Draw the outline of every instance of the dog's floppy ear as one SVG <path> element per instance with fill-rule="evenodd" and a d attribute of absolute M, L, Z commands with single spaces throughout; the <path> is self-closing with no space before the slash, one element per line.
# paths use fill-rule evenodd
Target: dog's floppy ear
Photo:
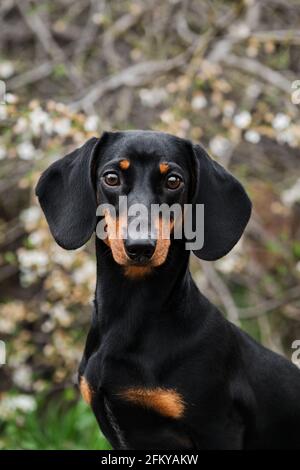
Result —
<path fill-rule="evenodd" d="M 246 193 L 242 185 L 227 171 L 219 164 L 215 161 L 211 159 L 204 149 L 199 145 L 193 145 L 193 151 L 196 167 L 196 187 L 194 197 L 194 204 L 204 204 L 204 246 L 199 250 L 195 250 L 194 254 L 198 257 L 205 260 L 216 260 L 227 254 L 239 240 L 248 222 L 251 212 L 251 202 Z"/>
<path fill-rule="evenodd" d="M 91 173 L 93 160 L 97 152 L 101 139 L 93 137 L 86 142 L 83 146 L 75 150 L 64 157 L 54 162 L 41 176 L 35 191 L 44 212 L 52 234 L 57 243 L 62 247 L 66 249 L 75 249 L 87 242 L 95 228 L 96 224 L 96 198 L 93 186 Z"/>

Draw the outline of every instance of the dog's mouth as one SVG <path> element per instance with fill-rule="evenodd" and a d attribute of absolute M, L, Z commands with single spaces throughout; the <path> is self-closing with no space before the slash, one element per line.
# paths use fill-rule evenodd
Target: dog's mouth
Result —
<path fill-rule="evenodd" d="M 151 258 L 150 260 L 142 256 L 137 259 L 138 260 L 132 261 L 128 260 L 128 266 L 143 267 L 147 266 L 151 266 Z"/>

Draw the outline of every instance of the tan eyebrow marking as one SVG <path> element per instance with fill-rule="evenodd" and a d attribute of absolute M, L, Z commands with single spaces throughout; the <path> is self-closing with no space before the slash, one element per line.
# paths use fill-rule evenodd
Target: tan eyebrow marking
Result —
<path fill-rule="evenodd" d="M 182 418 L 185 408 L 185 404 L 183 398 L 176 390 L 158 387 L 153 389 L 141 388 L 130 388 L 123 391 L 119 394 L 120 397 L 135 404 L 151 409 L 164 416 L 176 419 Z"/>
<path fill-rule="evenodd" d="M 169 167 L 168 163 L 164 162 L 162 163 L 160 163 L 159 167 L 161 174 L 163 174 L 167 173 L 168 169 L 169 171 Z"/>
<path fill-rule="evenodd" d="M 129 168 L 130 164 L 129 160 L 128 159 L 124 159 L 120 161 L 119 165 L 122 170 L 127 170 Z"/>

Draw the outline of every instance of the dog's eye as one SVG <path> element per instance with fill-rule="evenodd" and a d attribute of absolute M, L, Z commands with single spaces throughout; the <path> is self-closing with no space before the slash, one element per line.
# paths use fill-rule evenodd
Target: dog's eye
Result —
<path fill-rule="evenodd" d="M 168 189 L 174 190 L 180 188 L 178 187 L 182 184 L 182 180 L 179 176 L 175 175 L 169 175 L 166 181 L 166 185 Z"/>
<path fill-rule="evenodd" d="M 104 180 L 107 185 L 112 186 L 116 186 L 120 185 L 120 179 L 117 173 L 110 172 L 105 175 L 104 176 Z"/>

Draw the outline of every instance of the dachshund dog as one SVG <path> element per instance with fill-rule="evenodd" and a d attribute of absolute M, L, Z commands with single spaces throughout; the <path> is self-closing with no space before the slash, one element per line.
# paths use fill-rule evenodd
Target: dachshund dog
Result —
<path fill-rule="evenodd" d="M 85 244 L 104 219 L 105 238 L 96 237 L 97 280 L 91 325 L 79 371 L 79 384 L 83 397 L 90 405 L 104 434 L 114 449 L 174 449 L 178 450 L 215 449 L 257 449 L 300 448 L 300 370 L 284 358 L 266 349 L 224 318 L 220 313 L 197 288 L 189 270 L 190 250 L 186 249 L 186 239 L 174 237 L 174 223 L 170 221 L 167 238 L 160 235 L 164 220 L 159 216 L 154 223 L 156 229 L 155 236 L 149 231 L 141 237 L 124 236 L 123 226 L 127 223 L 118 207 L 120 196 L 126 196 L 129 207 L 137 203 L 149 208 L 154 204 L 181 205 L 204 206 L 204 243 L 193 251 L 198 258 L 211 261 L 226 255 L 240 239 L 251 214 L 251 203 L 241 184 L 219 164 L 211 159 L 201 146 L 165 133 L 150 131 L 126 131 L 122 132 L 106 132 L 99 138 L 91 138 L 80 148 L 53 163 L 41 176 L 36 192 L 54 238 L 64 249 L 75 249 Z M 114 216 L 108 211 L 97 217 L 98 204 L 108 204 L 116 210 Z M 112 236 L 117 226 L 122 228 L 116 236 Z"/>

